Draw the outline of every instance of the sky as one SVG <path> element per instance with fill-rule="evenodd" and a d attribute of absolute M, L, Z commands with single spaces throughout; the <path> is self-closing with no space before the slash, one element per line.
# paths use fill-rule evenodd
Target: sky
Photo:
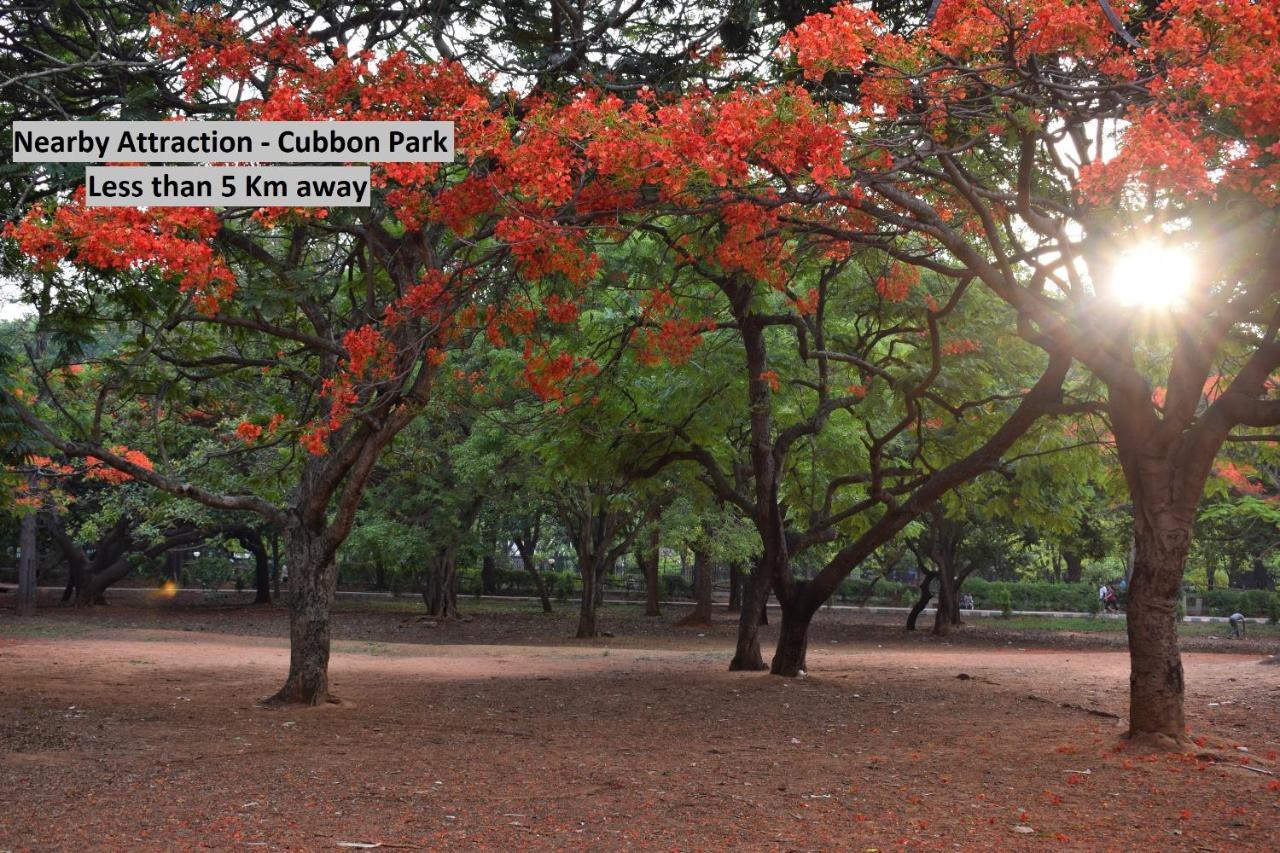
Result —
<path fill-rule="evenodd" d="M 0 321 L 16 319 L 30 312 L 30 307 L 17 301 L 17 292 L 11 283 L 0 280 Z"/>

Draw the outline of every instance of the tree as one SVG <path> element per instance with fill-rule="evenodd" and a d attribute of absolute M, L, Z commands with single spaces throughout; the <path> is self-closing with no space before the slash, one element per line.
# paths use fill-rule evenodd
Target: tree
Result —
<path fill-rule="evenodd" d="M 270 482 L 201 468 L 199 456 L 182 466 L 159 455 L 169 418 L 154 418 L 149 437 L 159 464 L 147 467 L 110 448 L 113 426 L 104 406 L 64 434 L 49 424 L 50 400 L 31 406 L 4 390 L 0 396 L 30 430 L 66 457 L 92 458 L 145 484 L 217 509 L 254 513 L 283 534 L 291 581 L 291 671 L 275 700 L 319 704 L 328 696 L 329 609 L 335 588 L 337 550 L 350 531 L 367 480 L 384 447 L 426 406 L 449 350 L 479 324 L 519 342 L 509 314 L 479 310 L 477 294 L 499 300 L 514 268 L 528 280 L 580 281 L 591 272 L 589 258 L 543 214 L 559 210 L 570 167 L 558 172 L 549 157 L 548 137 L 508 126 L 504 105 L 449 62 L 415 62 L 403 54 L 325 57 L 308 38 L 284 29 L 247 35 L 234 20 L 186 13 L 156 22 L 158 57 L 181 62 L 188 95 L 204 102 L 225 102 L 242 118 L 446 119 L 455 121 L 462 152 L 453 165 L 375 165 L 386 186 L 374 216 L 328 211 L 85 208 L 82 195 L 36 207 L 6 232 L 57 290 L 54 312 L 62 326 L 89 338 L 97 322 L 120 322 L 132 338 L 104 366 L 113 372 L 104 401 L 198 397 L 206 384 L 239 389 L 219 408 L 238 417 L 236 452 L 272 459 Z M 547 364 L 533 364 L 529 374 L 551 388 L 576 368 L 546 376 Z M 203 460 L 218 458 L 225 449 L 209 449 Z M 524 309 L 540 317 L 541 305 Z"/>
<path fill-rule="evenodd" d="M 867 231 L 919 238 L 919 245 L 897 243 L 899 257 L 958 278 L 974 277 L 1016 310 L 1018 334 L 1050 353 L 1083 363 L 1105 386 L 1107 417 L 1134 507 L 1136 555 L 1129 599 L 1131 733 L 1182 743 L 1186 738 L 1175 614 L 1195 514 L 1215 457 L 1224 443 L 1280 421 L 1269 377 L 1280 364 L 1275 301 L 1277 166 L 1269 149 L 1277 132 L 1274 83 L 1280 62 L 1274 5 L 1170 0 L 1144 21 L 1136 38 L 1120 39 L 1099 6 L 1064 2 L 995 4 L 976 0 L 942 2 L 930 31 L 906 38 L 884 33 L 875 18 L 850 4 L 809 20 L 787 39 L 805 76 L 847 102 L 856 117 L 848 143 L 861 153 L 882 152 L 882 158 L 847 156 L 849 175 L 839 189 L 804 192 L 806 205 L 850 204 L 866 219 L 860 229 L 836 226 L 852 240 L 863 241 Z M 1124 306 L 1133 293 L 1134 260 L 1180 249 L 1195 253 L 1195 273 L 1183 301 Z"/>

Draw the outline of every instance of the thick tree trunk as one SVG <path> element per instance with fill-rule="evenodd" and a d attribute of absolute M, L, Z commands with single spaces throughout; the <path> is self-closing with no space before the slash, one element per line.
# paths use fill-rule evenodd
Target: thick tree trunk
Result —
<path fill-rule="evenodd" d="M 729 599 L 726 611 L 732 613 L 740 612 L 742 604 L 743 573 L 739 564 L 735 562 L 730 564 L 729 571 Z"/>
<path fill-rule="evenodd" d="M 805 662 L 805 653 L 809 651 L 809 622 L 813 620 L 814 611 L 804 606 L 804 591 L 806 580 L 797 580 L 786 601 L 782 601 L 782 594 L 777 598 L 782 607 L 782 623 L 778 628 L 778 645 L 773 654 L 773 661 L 768 671 L 775 675 L 781 675 L 793 678 L 798 675 L 803 675 L 808 666 Z"/>
<path fill-rule="evenodd" d="M 1135 507 L 1135 552 L 1132 577 L 1129 589 L 1127 623 L 1131 664 L 1130 689 L 1130 735 L 1162 736 L 1180 742 L 1185 741 L 1184 682 L 1177 632 L 1177 604 L 1191 536 L 1191 519 L 1180 520 L 1169 514 L 1148 521 L 1140 507 Z"/>
<path fill-rule="evenodd" d="M 36 601 L 38 566 L 37 537 L 37 515 L 33 509 L 23 515 L 20 522 L 19 541 L 20 552 L 18 570 L 17 616 L 34 616 L 36 612 Z"/>
<path fill-rule="evenodd" d="M 656 617 L 661 615 L 660 610 L 660 531 L 655 523 L 651 532 L 648 548 L 637 554 L 642 560 L 642 568 L 644 573 L 646 590 L 646 616 Z"/>
<path fill-rule="evenodd" d="M 290 570 L 290 665 L 285 685 L 267 701 L 277 704 L 318 705 L 330 700 L 327 670 L 330 651 L 330 613 L 336 588 L 337 571 L 334 556 L 325 544 L 322 532 L 309 530 L 298 525 L 286 532 L 285 554 Z"/>
<path fill-rule="evenodd" d="M 1082 561 L 1081 557 L 1077 552 L 1071 551 L 1064 551 L 1062 555 L 1066 566 L 1066 581 L 1069 583 L 1080 583 L 1082 576 Z"/>
<path fill-rule="evenodd" d="M 730 671 L 761 671 L 766 669 L 759 642 L 759 627 L 762 621 L 762 614 L 767 604 L 771 579 L 770 574 L 762 562 L 757 564 L 747 577 L 743 587 L 743 601 L 740 614 L 735 653 L 729 667 Z"/>
<path fill-rule="evenodd" d="M 938 573 L 926 571 L 922 573 L 922 579 L 919 585 L 919 595 L 908 615 L 905 627 L 907 631 L 915 631 L 918 618 L 933 597 L 932 582 Z"/>
<path fill-rule="evenodd" d="M 429 564 L 427 573 L 422 584 L 421 593 L 429 615 L 447 619 L 458 618 L 457 590 L 456 553 L 451 547 L 440 551 Z"/>
<path fill-rule="evenodd" d="M 790 603 L 783 602 L 781 609 L 781 621 L 778 640 L 770 671 L 774 675 L 793 677 L 803 674 L 807 670 L 806 657 L 809 628 L 813 613 L 794 600 Z M 802 596 L 796 595 L 796 600 Z"/>
<path fill-rule="evenodd" d="M 678 625 L 687 626 L 704 626 L 712 624 L 712 570 L 710 557 L 704 552 L 695 550 L 694 555 L 693 569 L 695 578 L 695 608 L 689 615 L 679 621 Z"/>

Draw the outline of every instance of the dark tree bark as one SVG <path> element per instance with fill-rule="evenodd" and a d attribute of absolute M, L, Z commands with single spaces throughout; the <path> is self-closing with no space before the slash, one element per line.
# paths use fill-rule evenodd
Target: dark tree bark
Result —
<path fill-rule="evenodd" d="M 524 569 L 530 574 L 533 579 L 544 613 L 551 613 L 553 610 L 544 579 L 536 565 L 535 556 L 537 544 L 540 537 L 540 522 L 523 530 L 514 539 Z"/>
<path fill-rule="evenodd" d="M 439 549 L 429 561 L 421 586 L 421 592 L 428 615 L 446 619 L 456 619 L 459 615 L 457 600 L 457 582 L 456 549 L 451 546 Z"/>
<path fill-rule="evenodd" d="M 495 594 L 497 590 L 496 575 L 496 560 L 492 554 L 486 554 L 482 560 L 481 575 L 482 589 L 483 595 L 491 595 Z"/>
<path fill-rule="evenodd" d="M 280 546 L 280 538 L 278 532 L 272 529 L 269 536 L 271 552 L 272 596 L 274 600 L 279 600 L 281 593 L 281 573 Z"/>
<path fill-rule="evenodd" d="M 1186 728 L 1183 704 L 1184 682 L 1177 631 L 1177 605 L 1190 542 L 1191 520 L 1182 525 L 1172 518 L 1157 519 L 1155 524 L 1138 512 L 1139 518 L 1135 533 L 1136 547 L 1133 576 L 1129 588 L 1126 619 L 1131 661 L 1130 692 L 1130 732 L 1185 741 Z"/>
<path fill-rule="evenodd" d="M 33 510 L 28 510 L 20 519 L 19 543 L 20 551 L 18 569 L 17 616 L 34 616 L 36 612 L 36 602 L 38 563 L 37 540 L 37 513 Z"/>
<path fill-rule="evenodd" d="M 729 667 L 730 671 L 761 671 L 767 668 L 763 660 L 759 640 L 759 628 L 768 599 L 771 574 L 764 566 L 757 564 L 745 580 L 743 591 L 743 602 L 740 615 L 734 656 Z"/>
<path fill-rule="evenodd" d="M 684 626 L 704 626 L 713 624 L 712 611 L 712 569 L 710 557 L 704 550 L 694 549 L 693 567 L 695 584 L 695 606 L 693 611 L 676 624 Z"/>
<path fill-rule="evenodd" d="M 792 677 L 800 675 L 807 671 L 806 659 L 809 628 L 814 612 L 805 605 L 802 595 L 788 595 L 788 600 L 783 601 L 780 596 L 781 614 L 779 637 L 770 668 L 771 674 Z M 796 592 L 802 594 L 806 581 L 795 581 Z"/>
<path fill-rule="evenodd" d="M 740 565 L 736 562 L 732 562 L 729 568 L 729 598 L 726 611 L 732 613 L 740 612 L 742 606 L 743 574 Z"/>
<path fill-rule="evenodd" d="M 651 531 L 647 548 L 637 553 L 637 558 L 642 560 L 641 565 L 644 573 L 646 592 L 646 616 L 653 617 L 660 617 L 660 579 L 659 575 L 660 565 L 660 530 L 655 523 Z"/>
<path fill-rule="evenodd" d="M 1261 557 L 1255 557 L 1252 563 L 1252 570 L 1249 576 L 1250 583 L 1250 587 L 1254 589 L 1265 590 L 1273 590 L 1274 584 L 1269 569 Z"/>
<path fill-rule="evenodd" d="M 253 604 L 258 605 L 264 604 L 268 605 L 272 603 L 271 586 L 271 569 L 270 560 L 261 534 L 258 530 L 251 528 L 234 528 L 227 531 L 232 535 L 253 555 L 255 562 L 255 588 L 256 592 Z"/>
<path fill-rule="evenodd" d="M 1066 581 L 1069 583 L 1080 583 L 1082 576 L 1082 559 L 1079 553 L 1071 550 L 1066 550 L 1061 553 L 1066 566 Z"/>
<path fill-rule="evenodd" d="M 285 531 L 285 555 L 290 572 L 290 668 L 284 685 L 268 702 L 286 704 L 318 705 L 330 700 L 327 666 L 330 652 L 330 613 L 336 589 L 337 570 L 334 551 L 322 527 L 310 528 L 295 520 Z"/>
<path fill-rule="evenodd" d="M 594 638 L 599 636 L 598 620 L 597 591 L 598 587 L 601 583 L 602 570 L 598 572 L 594 566 L 580 564 L 580 571 L 583 585 L 580 603 L 580 610 L 576 633 L 576 638 L 581 639 Z"/>
<path fill-rule="evenodd" d="M 937 572 L 925 569 L 921 566 L 922 578 L 919 584 L 919 594 L 908 615 L 905 627 L 907 631 L 915 631 L 918 618 L 933 597 L 932 583 L 937 576 Z"/>

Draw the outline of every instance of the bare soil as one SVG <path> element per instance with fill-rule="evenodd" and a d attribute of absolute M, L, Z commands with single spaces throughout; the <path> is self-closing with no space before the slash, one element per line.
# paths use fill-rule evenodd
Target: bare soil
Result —
<path fill-rule="evenodd" d="M 86 611 L 55 609 L 24 623 L 0 608 L 0 850 L 355 849 L 355 843 L 393 849 L 460 847 L 508 849 L 1027 849 L 1274 850 L 1280 846 L 1280 689 L 1280 667 L 1259 665 L 1271 644 L 1228 646 L 1236 653 L 1186 653 L 1189 726 L 1204 748 L 1170 755 L 1124 742 L 1128 662 L 1123 650 L 1084 636 L 1047 638 L 968 629 L 943 642 L 854 614 L 823 613 L 816 624 L 808 678 L 726 672 L 734 628 L 726 614 L 711 628 L 674 628 L 688 608 L 666 607 L 662 619 L 647 620 L 632 608 L 607 608 L 603 620 L 615 638 L 571 641 L 572 605 L 549 618 L 524 605 L 472 606 L 467 622 L 436 623 L 405 602 L 343 602 L 336 617 L 331 678 L 342 703 L 314 709 L 268 708 L 258 703 L 283 681 L 288 659 L 285 610 L 142 601 Z"/>

